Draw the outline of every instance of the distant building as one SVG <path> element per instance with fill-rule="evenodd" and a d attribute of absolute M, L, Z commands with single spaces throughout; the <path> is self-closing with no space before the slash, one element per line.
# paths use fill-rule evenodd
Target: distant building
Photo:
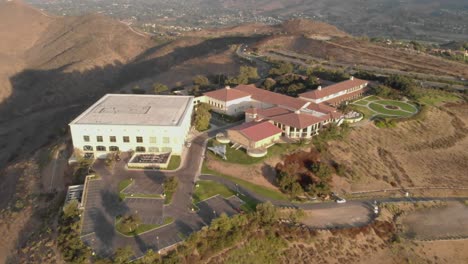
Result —
<path fill-rule="evenodd" d="M 338 123 L 343 118 L 343 114 L 335 108 L 322 103 L 318 104 L 300 98 L 296 98 L 258 88 L 253 85 L 240 85 L 234 88 L 227 87 L 214 91 L 209 92 L 200 97 L 195 98 L 196 103 L 203 102 L 209 104 L 214 111 L 232 116 L 245 114 L 245 122 L 260 121 L 267 121 L 283 131 L 281 135 L 292 139 L 309 138 L 317 134 L 322 126 L 329 123 Z"/>
<path fill-rule="evenodd" d="M 98 158 L 106 157 L 108 153 L 120 151 L 133 151 L 141 153 L 169 153 L 180 155 L 190 129 L 193 106 L 193 97 L 189 96 L 136 95 L 114 94 L 107 94 L 99 100 L 69 124 L 74 148 L 86 155 Z"/>
<path fill-rule="evenodd" d="M 328 86 L 324 88 L 320 87 L 318 89 L 300 94 L 299 98 L 304 100 L 309 101 L 315 104 L 326 103 L 330 105 L 337 106 L 344 102 L 351 100 L 356 99 L 360 97 L 366 92 L 366 88 L 368 84 L 368 81 L 355 78 L 351 76 L 350 80 L 345 81 Z"/>

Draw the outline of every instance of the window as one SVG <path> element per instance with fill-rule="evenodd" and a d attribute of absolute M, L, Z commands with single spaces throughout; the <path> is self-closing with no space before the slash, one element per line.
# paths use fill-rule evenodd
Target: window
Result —
<path fill-rule="evenodd" d="M 103 138 L 104 137 L 100 136 L 95 137 L 97 138 L 97 142 L 103 142 Z"/>
<path fill-rule="evenodd" d="M 97 146 L 96 149 L 98 151 L 106 151 L 106 147 L 104 146 Z"/>
<path fill-rule="evenodd" d="M 163 137 L 163 143 L 165 144 L 169 144 L 170 142 L 170 138 L 168 137 Z"/>
<path fill-rule="evenodd" d="M 149 147 L 149 152 L 155 153 L 159 152 L 159 148 L 155 147 Z"/>
<path fill-rule="evenodd" d="M 83 150 L 86 151 L 93 151 L 93 147 L 88 145 L 84 145 L 86 146 L 83 146 Z"/>
<path fill-rule="evenodd" d="M 136 147 L 136 152 L 145 152 L 145 147 L 139 146 Z"/>
<path fill-rule="evenodd" d="M 109 149 L 109 151 L 115 152 L 119 151 L 119 148 L 116 146 L 110 146 Z"/>
<path fill-rule="evenodd" d="M 163 149 L 162 147 L 162 152 L 172 152 L 172 148 L 168 147 L 164 147 Z"/>
<path fill-rule="evenodd" d="M 90 142 L 90 137 L 88 136 L 83 136 L 84 141 L 86 142 Z"/>
<path fill-rule="evenodd" d="M 114 136 L 110 136 L 109 138 L 110 142 L 116 142 L 116 137 Z"/>
<path fill-rule="evenodd" d="M 155 137 L 150 137 L 149 139 L 150 143 L 155 144 L 157 143 L 157 138 Z"/>
<path fill-rule="evenodd" d="M 136 142 L 139 143 L 143 143 L 143 137 L 138 136 L 137 138 L 136 136 Z"/>
<path fill-rule="evenodd" d="M 125 143 L 129 143 L 130 141 L 128 136 L 123 136 L 123 142 Z"/>

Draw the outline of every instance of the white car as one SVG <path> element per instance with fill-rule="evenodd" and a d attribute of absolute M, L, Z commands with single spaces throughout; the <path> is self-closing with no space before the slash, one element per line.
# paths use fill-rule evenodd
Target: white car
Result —
<path fill-rule="evenodd" d="M 347 202 L 346 201 L 344 198 L 337 198 L 336 201 L 336 203 L 342 204 Z"/>

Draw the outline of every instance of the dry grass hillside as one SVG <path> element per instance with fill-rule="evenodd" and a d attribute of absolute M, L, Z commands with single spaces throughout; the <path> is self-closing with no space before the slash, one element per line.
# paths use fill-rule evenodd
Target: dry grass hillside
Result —
<path fill-rule="evenodd" d="M 396 129 L 380 129 L 371 124 L 367 126 L 355 129 L 350 135 L 345 142 L 331 142 L 329 151 L 333 159 L 351 169 L 353 176 L 348 178 L 349 185 L 342 185 L 343 189 L 347 191 L 354 191 L 390 188 L 398 186 L 408 187 L 419 186 L 468 186 L 468 154 L 467 150 L 468 144 L 468 104 L 450 104 L 437 108 L 430 108 L 423 120 L 411 121 L 400 123 Z"/>
<path fill-rule="evenodd" d="M 367 41 L 349 37 L 332 37 L 328 39 L 324 38 L 327 34 L 323 32 L 322 37 L 312 36 L 287 35 L 281 36 L 271 36 L 258 43 L 255 47 L 263 51 L 274 49 L 293 51 L 302 54 L 306 54 L 316 58 L 351 66 L 360 65 L 368 66 L 377 68 L 394 69 L 405 71 L 416 72 L 440 75 L 457 76 L 468 76 L 468 67 L 466 64 L 445 60 L 439 57 L 423 54 L 419 54 L 414 51 L 410 51 L 398 50 L 375 45 Z"/>

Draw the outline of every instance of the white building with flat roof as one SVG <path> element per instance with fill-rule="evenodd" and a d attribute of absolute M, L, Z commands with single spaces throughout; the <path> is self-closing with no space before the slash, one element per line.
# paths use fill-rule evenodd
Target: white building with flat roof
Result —
<path fill-rule="evenodd" d="M 193 96 L 143 95 L 113 94 L 107 94 L 99 100 L 69 124 L 74 148 L 86 154 L 99 158 L 106 157 L 108 153 L 119 151 L 132 151 L 146 153 L 157 153 L 170 152 L 175 155 L 180 155 L 190 129 L 193 106 Z"/>

